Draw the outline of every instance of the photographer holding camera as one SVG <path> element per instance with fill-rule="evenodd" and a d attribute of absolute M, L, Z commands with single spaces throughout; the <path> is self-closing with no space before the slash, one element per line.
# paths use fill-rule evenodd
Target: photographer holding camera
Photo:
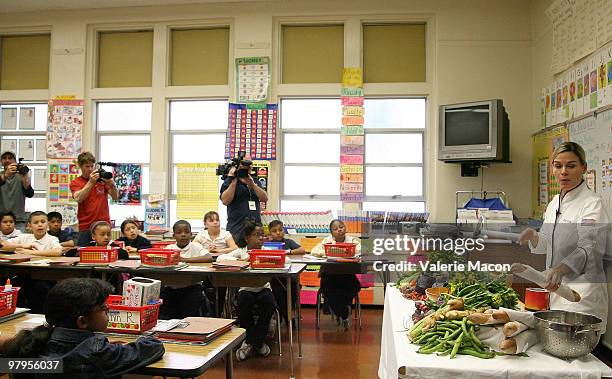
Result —
<path fill-rule="evenodd" d="M 5 151 L 0 157 L 0 161 L 5 170 L 0 176 L 0 212 L 12 211 L 15 215 L 15 227 L 24 233 L 27 218 L 25 211 L 25 198 L 30 198 L 34 196 L 34 190 L 31 186 L 31 182 L 29 174 L 29 168 L 25 165 L 17 162 L 15 154 L 10 151 Z"/>
<path fill-rule="evenodd" d="M 245 159 L 244 152 L 240 152 L 239 157 L 232 160 L 234 163 L 229 170 L 220 190 L 220 197 L 223 204 L 227 206 L 227 212 L 228 220 L 226 229 L 231 233 L 235 239 L 239 236 L 246 218 L 253 218 L 256 222 L 261 223 L 260 208 L 260 202 L 268 202 L 268 195 L 260 186 L 259 181 L 255 181 L 250 174 L 252 161 Z"/>
<path fill-rule="evenodd" d="M 78 203 L 77 215 L 79 226 L 79 233 L 77 246 L 82 247 L 88 246 L 91 240 L 90 226 L 95 222 L 100 221 L 105 221 L 110 224 L 110 216 L 107 196 L 110 195 L 112 199 L 116 201 L 118 197 L 118 192 L 115 183 L 112 178 L 112 174 L 100 168 L 95 168 L 96 159 L 90 152 L 82 152 L 77 158 L 77 163 L 81 171 L 81 176 L 72 181 L 69 186 L 73 197 Z"/>

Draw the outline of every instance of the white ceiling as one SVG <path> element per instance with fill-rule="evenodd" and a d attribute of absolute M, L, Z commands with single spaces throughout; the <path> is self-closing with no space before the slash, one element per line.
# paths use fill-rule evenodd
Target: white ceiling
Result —
<path fill-rule="evenodd" d="M 0 13 L 32 12 L 74 9 L 108 8 L 119 7 L 145 6 L 168 5 L 184 4 L 207 3 L 222 3 L 249 2 L 266 1 L 264 0 L 0 0 Z"/>

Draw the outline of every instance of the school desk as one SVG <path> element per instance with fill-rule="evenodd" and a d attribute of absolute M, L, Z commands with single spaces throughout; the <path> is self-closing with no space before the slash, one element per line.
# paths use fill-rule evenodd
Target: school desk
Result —
<path fill-rule="evenodd" d="M 188 344 L 164 343 L 165 353 L 161 359 L 133 373 L 138 374 L 157 376 L 188 377 L 197 377 L 225 356 L 226 372 L 226 378 L 233 378 L 233 349 L 240 345 L 247 335 L 245 329 L 234 328 L 204 346 Z M 28 315 L 0 324 L 0 334 L 5 335 L 15 335 L 20 329 L 31 329 L 44 322 L 44 315 L 38 314 L 26 314 Z M 120 336 L 109 336 L 110 341 L 119 341 L 131 342 L 139 336 L 125 334 Z"/>

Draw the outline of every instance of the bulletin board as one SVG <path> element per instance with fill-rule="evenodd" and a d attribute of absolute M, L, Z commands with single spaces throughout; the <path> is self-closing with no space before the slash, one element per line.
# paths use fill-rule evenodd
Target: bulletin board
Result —
<path fill-rule="evenodd" d="M 559 142 L 570 141 L 575 142 L 582 146 L 585 151 L 587 162 L 587 171 L 585 179 L 590 188 L 603 197 L 606 204 L 612 210 L 612 109 L 607 109 L 588 117 L 562 125 L 534 136 L 533 146 L 532 167 L 533 176 L 532 187 L 532 207 L 534 211 L 533 218 L 542 219 L 548 202 L 560 191 L 556 186 L 556 181 L 550 169 L 550 158 L 555 147 Z M 542 183 L 540 171 L 544 158 L 547 162 L 548 170 L 546 183 Z M 547 186 L 548 197 L 546 202 L 540 197 L 542 184 Z"/>

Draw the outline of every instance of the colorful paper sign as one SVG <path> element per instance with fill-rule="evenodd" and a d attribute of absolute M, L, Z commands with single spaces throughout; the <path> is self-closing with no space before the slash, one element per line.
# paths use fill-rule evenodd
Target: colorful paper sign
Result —
<path fill-rule="evenodd" d="M 153 230 L 158 230 L 166 228 L 166 210 L 165 205 L 161 202 L 151 203 L 149 201 L 145 209 L 145 213 L 144 228 L 146 232 Z"/>
<path fill-rule="evenodd" d="M 342 125 L 346 126 L 359 125 L 363 125 L 364 123 L 364 117 L 362 116 L 343 116 L 342 119 Z"/>
<path fill-rule="evenodd" d="M 341 90 L 341 96 L 352 97 L 363 97 L 364 95 L 363 90 L 362 88 L 350 87 L 343 87 Z"/>
<path fill-rule="evenodd" d="M 363 83 L 362 76 L 362 69 L 359 67 L 355 67 L 353 68 L 343 68 L 342 85 L 344 87 L 362 87 Z"/>
<path fill-rule="evenodd" d="M 340 195 L 341 201 L 346 202 L 359 202 L 363 201 L 363 194 L 361 193 L 351 193 L 347 192 L 345 193 L 341 193 Z"/>
<path fill-rule="evenodd" d="M 341 173 L 358 173 L 362 174 L 363 172 L 363 166 L 361 165 L 347 165 L 343 164 L 339 167 L 341 167 Z"/>
<path fill-rule="evenodd" d="M 341 146 L 363 146 L 364 144 L 364 136 L 362 135 L 342 135 L 341 138 Z"/>
<path fill-rule="evenodd" d="M 355 125 L 351 126 L 346 126 L 342 128 L 341 129 L 341 135 L 364 135 L 364 129 L 363 125 Z"/>
<path fill-rule="evenodd" d="M 341 105 L 344 106 L 363 106 L 364 104 L 364 100 L 363 96 L 353 97 L 346 96 L 342 96 L 341 99 Z"/>
<path fill-rule="evenodd" d="M 354 116 L 363 117 L 364 115 L 364 110 L 363 106 L 343 106 L 342 110 L 343 116 Z"/>
<path fill-rule="evenodd" d="M 341 173 L 341 183 L 349 183 L 347 182 L 356 183 L 363 183 L 363 174 L 359 173 Z"/>
<path fill-rule="evenodd" d="M 182 219 L 201 219 L 204 213 L 211 210 L 217 211 L 219 202 L 219 178 L 216 174 L 217 163 L 185 163 L 177 165 L 177 218 Z"/>
<path fill-rule="evenodd" d="M 239 103 L 263 103 L 267 100 L 270 80 L 269 65 L 270 57 L 243 57 L 236 59 L 236 72 L 237 98 Z"/>
<path fill-rule="evenodd" d="M 365 146 L 354 146 L 351 145 L 347 146 L 342 146 L 340 147 L 341 151 L 341 155 L 361 154 L 362 156 L 365 152 Z"/>
<path fill-rule="evenodd" d="M 61 100 L 55 99 L 48 102 L 47 145 L 47 156 L 50 158 L 74 158 L 81 153 L 84 100 Z"/>
<path fill-rule="evenodd" d="M 363 165 L 363 155 L 341 155 L 340 158 L 340 163 L 343 164 L 359 165 Z"/>
<path fill-rule="evenodd" d="M 341 192 L 363 192 L 363 184 L 361 183 L 352 183 L 348 182 L 346 183 L 341 183 Z"/>

